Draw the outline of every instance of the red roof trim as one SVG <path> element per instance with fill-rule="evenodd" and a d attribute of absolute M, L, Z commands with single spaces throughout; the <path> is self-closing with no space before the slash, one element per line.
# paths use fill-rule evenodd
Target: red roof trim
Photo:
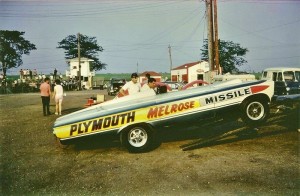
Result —
<path fill-rule="evenodd" d="M 198 61 L 196 62 L 188 63 L 177 67 L 172 69 L 173 70 L 185 69 L 193 66 L 202 62 L 204 61 Z"/>
<path fill-rule="evenodd" d="M 158 73 L 153 71 L 146 71 L 144 72 L 139 74 L 139 76 L 146 76 L 147 72 L 148 73 L 150 74 L 150 78 L 152 76 L 160 76 L 162 75 Z"/>

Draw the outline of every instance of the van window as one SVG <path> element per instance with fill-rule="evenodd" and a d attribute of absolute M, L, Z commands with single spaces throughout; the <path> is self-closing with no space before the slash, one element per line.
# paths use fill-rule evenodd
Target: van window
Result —
<path fill-rule="evenodd" d="M 273 76 L 272 79 L 273 81 L 277 81 L 277 72 L 273 72 Z"/>
<path fill-rule="evenodd" d="M 283 81 L 283 76 L 281 72 L 278 73 L 277 81 Z"/>
<path fill-rule="evenodd" d="M 294 79 L 294 72 L 292 71 L 285 71 L 284 74 L 284 80 L 287 81 L 294 81 L 295 77 Z"/>
<path fill-rule="evenodd" d="M 300 71 L 295 71 L 295 80 L 299 82 L 300 80 Z"/>
<path fill-rule="evenodd" d="M 265 72 L 267 71 L 263 72 L 263 78 L 267 78 L 267 72 Z"/>

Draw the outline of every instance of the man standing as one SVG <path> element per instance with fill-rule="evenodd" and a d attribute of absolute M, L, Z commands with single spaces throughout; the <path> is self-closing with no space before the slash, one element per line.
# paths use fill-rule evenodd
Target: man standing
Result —
<path fill-rule="evenodd" d="M 141 84 L 136 81 L 138 81 L 138 77 L 137 73 L 133 73 L 131 76 L 131 81 L 126 83 L 120 90 L 120 94 L 123 96 L 127 95 L 126 91 L 128 91 L 128 94 L 131 95 L 135 94 L 139 92 L 140 92 L 141 88 Z"/>
<path fill-rule="evenodd" d="M 40 90 L 41 96 L 43 107 L 43 112 L 44 116 L 52 114 L 50 112 L 50 99 L 51 93 L 50 86 L 49 82 L 50 84 L 50 80 L 47 76 L 44 80 L 44 81 L 40 86 Z"/>
<path fill-rule="evenodd" d="M 24 76 L 24 72 L 21 68 L 20 70 L 20 79 L 22 80 Z"/>
<path fill-rule="evenodd" d="M 54 76 L 53 74 L 54 78 L 55 79 L 56 79 L 57 73 L 57 69 L 55 67 L 54 72 Z"/>
<path fill-rule="evenodd" d="M 30 68 L 29 73 L 30 79 L 32 79 L 32 70 Z"/>

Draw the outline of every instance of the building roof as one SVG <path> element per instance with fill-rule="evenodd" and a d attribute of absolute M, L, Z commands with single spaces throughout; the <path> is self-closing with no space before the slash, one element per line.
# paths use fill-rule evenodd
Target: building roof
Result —
<path fill-rule="evenodd" d="M 80 61 L 95 61 L 93 59 L 89 59 L 84 57 L 82 57 L 81 56 Z M 70 62 L 78 62 L 78 58 L 74 58 L 72 59 L 68 59 L 65 61 Z"/>
<path fill-rule="evenodd" d="M 195 62 L 189 63 L 173 68 L 172 70 L 176 70 L 185 69 L 193 66 L 202 62 L 205 62 L 203 61 L 199 61 Z"/>
<path fill-rule="evenodd" d="M 139 76 L 146 76 L 147 72 L 148 73 L 150 74 L 150 78 L 152 76 L 160 76 L 162 75 L 158 73 L 153 71 L 146 71 L 144 72 L 139 74 Z"/>
<path fill-rule="evenodd" d="M 295 68 L 291 67 L 272 67 L 264 69 L 264 71 L 300 71 L 300 68 L 293 67 Z"/>

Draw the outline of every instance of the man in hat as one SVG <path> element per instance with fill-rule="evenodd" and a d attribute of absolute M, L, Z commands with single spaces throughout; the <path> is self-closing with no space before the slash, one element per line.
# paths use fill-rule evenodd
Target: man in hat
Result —
<path fill-rule="evenodd" d="M 137 73 L 132 73 L 131 76 L 131 81 L 126 83 L 120 90 L 120 94 L 123 96 L 127 95 L 126 91 L 128 91 L 128 94 L 131 95 L 135 94 L 139 92 L 140 92 L 141 88 L 141 84 L 139 83 L 138 82 L 138 77 Z"/>

